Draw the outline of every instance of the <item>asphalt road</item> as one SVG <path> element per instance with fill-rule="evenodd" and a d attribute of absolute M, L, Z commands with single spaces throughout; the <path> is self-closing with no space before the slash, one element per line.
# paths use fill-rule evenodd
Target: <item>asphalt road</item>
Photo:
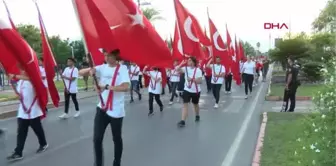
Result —
<path fill-rule="evenodd" d="M 190 115 L 185 128 L 179 129 L 176 124 L 180 119 L 182 105 L 179 103 L 169 106 L 167 94 L 163 99 L 165 106 L 163 113 L 157 112 L 152 117 L 147 117 L 148 109 L 147 96 L 143 97 L 143 101 L 136 101 L 131 104 L 126 104 L 126 117 L 124 121 L 123 135 L 124 143 L 124 151 L 122 161 L 122 166 L 250 166 L 251 163 L 260 123 L 261 108 L 267 89 L 266 82 L 254 88 L 253 97 L 247 100 L 243 99 L 243 88 L 234 86 L 234 91 L 231 95 L 224 94 L 224 87 L 222 87 L 221 100 L 219 109 L 213 109 L 214 99 L 212 94 L 202 93 L 201 102 L 201 121 L 198 125 L 194 121 L 194 113 L 190 110 Z M 49 145 L 49 149 L 45 152 L 41 154 L 35 154 L 38 144 L 36 137 L 32 130 L 29 131 L 24 152 L 24 160 L 14 163 L 8 163 L 4 160 L 7 154 L 11 152 L 15 146 L 16 138 L 16 118 L 12 119 L 0 121 L 0 126 L 8 129 L 6 135 L 0 139 L 0 166 L 4 166 L 8 165 L 15 166 L 93 166 L 93 146 L 92 142 L 93 124 L 93 119 L 95 111 L 95 107 L 98 99 L 94 97 L 79 101 L 82 114 L 78 119 L 70 118 L 66 120 L 61 120 L 57 117 L 62 113 L 63 107 L 54 110 L 48 113 L 48 117 L 43 123 Z M 113 145 L 110 128 L 108 128 L 104 139 L 105 157 L 105 161 L 106 165 L 112 165 L 113 157 Z M 154 104 L 157 111 L 159 108 Z M 72 113 L 75 108 L 71 107 Z"/>

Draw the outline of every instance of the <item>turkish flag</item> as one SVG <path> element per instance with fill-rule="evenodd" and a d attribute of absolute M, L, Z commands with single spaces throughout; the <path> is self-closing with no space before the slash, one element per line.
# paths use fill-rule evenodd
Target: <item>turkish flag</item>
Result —
<path fill-rule="evenodd" d="M 239 55 L 240 59 L 238 60 L 242 60 L 245 61 L 246 59 L 245 53 L 244 50 L 242 41 L 239 41 L 239 51 L 240 57 Z"/>
<path fill-rule="evenodd" d="M 239 60 L 237 58 L 236 54 L 231 37 L 227 28 L 226 26 L 226 29 L 227 41 L 229 57 L 231 58 L 231 62 L 230 67 L 232 74 L 233 72 L 233 77 L 236 82 L 237 85 L 240 85 L 241 83 L 240 71 L 240 67 Z"/>
<path fill-rule="evenodd" d="M 209 20 L 210 33 L 212 46 L 212 55 L 217 56 L 218 56 L 221 58 L 221 62 L 225 67 L 225 71 L 227 71 L 228 72 L 230 68 L 231 59 L 228 54 L 228 49 L 226 48 L 222 38 L 212 20 L 209 17 L 208 21 Z M 215 60 L 214 58 L 213 60 Z"/>
<path fill-rule="evenodd" d="M 55 68 L 57 65 L 50 47 L 50 45 L 48 41 L 47 34 L 41 14 L 38 6 L 36 2 L 35 1 L 36 8 L 37 8 L 40 26 L 41 31 L 42 51 L 43 58 L 44 60 L 44 64 L 43 64 L 45 69 L 47 82 L 48 86 L 49 93 L 51 97 L 53 103 L 55 107 L 58 107 L 60 99 L 58 91 L 54 82 L 55 74 Z"/>
<path fill-rule="evenodd" d="M 181 4 L 179 0 L 174 0 L 175 9 L 180 35 L 180 36 L 182 43 L 184 56 L 188 57 L 189 56 L 195 56 L 197 59 L 202 60 L 206 57 L 205 56 L 203 52 L 201 46 L 200 42 L 204 45 L 209 45 L 211 44 L 206 42 L 208 42 L 207 38 L 200 27 L 199 23 L 198 22 L 194 16 Z"/>
<path fill-rule="evenodd" d="M 14 57 L 17 62 L 21 64 L 24 70 L 29 77 L 32 84 L 35 90 L 38 101 L 40 106 L 42 110 L 45 110 L 47 104 L 48 98 L 47 91 L 42 81 L 37 59 L 36 55 L 34 51 L 15 29 L 13 29 L 9 19 L 0 18 L 0 36 L 1 40 L 4 44 L 10 54 L 8 54 L 8 57 Z M 17 65 L 15 63 L 11 65 Z M 46 113 L 43 111 L 44 115 Z"/>
<path fill-rule="evenodd" d="M 121 59 L 133 62 L 139 65 L 145 65 L 163 67 L 169 67 L 172 63 L 172 57 L 170 51 L 165 43 L 155 30 L 151 24 L 134 3 L 130 0 L 76 0 L 76 4 L 78 7 L 78 12 L 82 21 L 80 22 L 84 23 L 90 20 L 93 28 L 84 30 L 86 35 L 94 30 L 96 35 L 93 42 L 98 42 L 100 47 L 108 47 L 105 49 L 110 49 L 119 48 L 121 52 Z M 86 14 L 88 14 L 92 17 L 87 17 Z"/>
<path fill-rule="evenodd" d="M 174 42 L 173 40 L 172 47 L 172 55 L 173 59 L 181 61 L 182 59 L 183 61 L 183 49 L 181 40 L 179 31 L 177 23 L 175 23 Z"/>

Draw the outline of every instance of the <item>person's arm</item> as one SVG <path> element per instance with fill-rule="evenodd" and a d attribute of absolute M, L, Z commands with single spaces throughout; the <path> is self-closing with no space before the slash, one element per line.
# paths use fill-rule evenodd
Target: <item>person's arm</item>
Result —
<path fill-rule="evenodd" d="M 28 76 L 26 75 L 22 75 L 8 74 L 8 79 L 10 80 L 14 79 L 25 80 L 30 80 Z"/>
<path fill-rule="evenodd" d="M 206 65 L 206 68 L 211 68 L 212 67 L 211 62 L 213 61 L 212 58 L 211 58 Z"/>
<path fill-rule="evenodd" d="M 121 65 L 120 69 L 120 73 L 121 74 L 117 75 L 121 77 L 121 82 L 123 82 L 119 85 L 115 86 L 110 86 L 109 89 L 116 92 L 127 92 L 129 89 L 130 83 L 130 79 L 128 73 L 128 71 L 126 67 L 122 67 Z"/>
<path fill-rule="evenodd" d="M 226 75 L 226 71 L 224 66 L 221 66 L 222 70 L 222 72 L 220 74 L 221 77 L 225 77 Z"/>
<path fill-rule="evenodd" d="M 182 67 L 186 62 L 187 61 L 182 61 L 176 68 L 177 71 L 181 73 L 185 73 L 185 68 L 183 67 L 182 69 Z"/>
<path fill-rule="evenodd" d="M 89 76 L 91 70 L 93 70 L 95 73 L 95 68 L 84 68 L 80 70 L 79 71 L 79 75 L 82 76 Z"/>
<path fill-rule="evenodd" d="M 159 72 L 157 77 L 155 81 L 158 82 L 162 82 L 162 76 L 161 72 Z"/>
<path fill-rule="evenodd" d="M 196 84 L 201 84 L 202 82 L 202 77 L 203 79 L 202 74 L 202 73 L 200 69 L 197 69 L 195 76 L 195 80 L 194 80 Z"/>

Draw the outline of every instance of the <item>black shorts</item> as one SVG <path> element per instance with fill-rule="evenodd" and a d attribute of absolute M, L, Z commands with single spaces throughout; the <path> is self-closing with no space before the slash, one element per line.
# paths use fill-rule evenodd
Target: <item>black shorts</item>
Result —
<path fill-rule="evenodd" d="M 194 104 L 198 104 L 199 102 L 201 92 L 200 94 L 200 92 L 196 93 L 192 93 L 184 90 L 183 93 L 183 103 L 190 103 L 190 101 Z"/>

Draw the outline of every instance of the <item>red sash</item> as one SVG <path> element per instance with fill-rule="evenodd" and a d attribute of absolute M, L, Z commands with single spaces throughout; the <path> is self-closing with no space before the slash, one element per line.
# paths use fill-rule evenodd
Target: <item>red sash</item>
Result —
<path fill-rule="evenodd" d="M 110 110 L 112 110 L 113 106 L 113 95 L 114 95 L 112 90 L 109 90 L 109 92 L 108 97 L 106 102 L 106 106 L 105 107 L 104 103 L 101 102 L 102 109 L 105 111 Z M 115 84 L 118 73 L 120 67 L 119 63 L 116 67 L 115 72 L 113 74 L 112 81 L 110 86 L 115 86 Z"/>
<path fill-rule="evenodd" d="M 196 91 L 197 94 L 198 92 L 198 87 L 194 80 L 195 79 L 195 75 L 197 70 L 197 67 L 195 67 L 192 79 L 190 82 L 188 80 L 188 85 L 187 85 L 190 90 L 191 88 L 193 83 L 195 83 Z"/>
<path fill-rule="evenodd" d="M 69 85 L 67 89 L 67 92 L 70 93 L 70 89 L 72 81 L 72 77 L 73 73 L 75 67 L 74 66 L 70 74 L 70 76 Z"/>
<path fill-rule="evenodd" d="M 219 78 L 220 77 L 214 76 L 213 75 L 213 79 L 214 83 L 218 83 L 217 82 Z M 220 70 L 218 74 L 220 74 L 222 70 L 222 65 L 220 65 Z M 213 68 L 214 70 L 213 71 L 215 76 L 216 74 L 215 67 Z"/>
<path fill-rule="evenodd" d="M 156 80 L 159 72 L 158 70 L 155 77 L 155 80 L 154 85 L 152 80 L 153 80 L 151 77 L 150 82 L 150 86 L 154 91 L 156 89 L 156 85 L 157 81 Z"/>
<path fill-rule="evenodd" d="M 36 103 L 37 99 L 36 94 L 35 96 L 32 103 L 28 109 L 27 108 L 25 104 L 24 103 L 23 89 L 22 86 L 24 81 L 22 79 L 21 81 L 20 88 L 20 92 L 19 94 L 20 98 L 20 102 L 22 105 L 24 112 L 24 113 L 28 114 L 28 118 L 30 119 L 30 115 L 33 105 Z M 43 109 L 42 107 L 41 109 Z"/>
<path fill-rule="evenodd" d="M 133 72 L 130 73 L 130 79 L 131 81 L 133 77 L 137 68 L 137 66 L 135 66 Z"/>

